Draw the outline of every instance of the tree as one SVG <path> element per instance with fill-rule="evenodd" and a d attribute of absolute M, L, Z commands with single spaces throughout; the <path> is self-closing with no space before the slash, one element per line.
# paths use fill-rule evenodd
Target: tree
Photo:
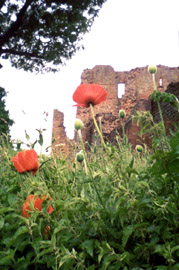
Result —
<path fill-rule="evenodd" d="M 103 4 L 107 0 L 0 0 L 0 57 L 3 59 L 8 59 L 11 61 L 11 65 L 17 68 L 26 70 L 39 72 L 48 71 L 58 71 L 57 65 L 63 65 L 66 59 L 70 59 L 75 53 L 75 52 L 83 47 L 80 42 L 84 33 L 88 32 L 90 29 L 94 20 Z"/>
<path fill-rule="evenodd" d="M 5 109 L 5 101 L 4 99 L 6 95 L 6 92 L 4 88 L 0 87 L 0 137 L 3 134 L 9 135 L 9 127 L 12 126 L 13 122 L 14 121 L 10 119 L 9 115 L 9 111 Z"/>

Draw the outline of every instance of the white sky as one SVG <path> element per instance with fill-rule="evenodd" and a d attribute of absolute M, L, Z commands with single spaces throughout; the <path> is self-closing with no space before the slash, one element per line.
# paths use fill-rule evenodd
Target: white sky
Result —
<path fill-rule="evenodd" d="M 55 74 L 37 75 L 12 68 L 7 60 L 2 62 L 3 67 L 0 71 L 0 86 L 5 88 L 8 93 L 6 100 L 6 105 L 11 117 L 15 122 L 11 130 L 12 139 L 16 139 L 25 140 L 25 129 L 30 136 L 32 143 L 38 136 L 36 129 L 45 128 L 44 136 L 45 142 L 44 147 L 49 146 L 51 142 L 52 130 L 53 110 L 57 109 L 64 113 L 67 134 L 71 139 L 73 136 L 73 129 L 75 117 L 75 109 L 73 106 L 72 95 L 76 88 L 81 82 L 81 75 L 84 69 L 88 68 L 92 68 L 96 65 L 111 65 L 117 71 L 123 71 L 152 64 L 156 65 L 160 64 L 172 67 L 179 66 L 179 0 L 107 0 L 95 21 L 90 32 L 84 36 L 83 42 L 85 50 L 78 52 L 71 60 L 67 61 L 66 66 L 61 68 L 61 71 Z M 45 117 L 44 112 L 48 112 L 48 117 Z"/>

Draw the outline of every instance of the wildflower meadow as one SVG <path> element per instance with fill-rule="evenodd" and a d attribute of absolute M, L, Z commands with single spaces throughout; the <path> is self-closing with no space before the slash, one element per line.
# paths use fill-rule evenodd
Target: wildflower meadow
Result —
<path fill-rule="evenodd" d="M 5 270 L 127 270 L 179 270 L 179 236 L 178 232 L 179 218 L 178 214 L 179 204 L 179 132 L 178 123 L 176 123 L 176 130 L 166 134 L 160 103 L 164 99 L 179 111 L 179 103 L 176 97 L 170 94 L 161 93 L 156 89 L 155 78 L 156 67 L 149 65 L 149 71 L 154 84 L 154 90 L 151 97 L 157 103 L 160 116 L 160 123 L 153 123 L 151 112 L 137 112 L 133 117 L 143 129 L 139 136 L 148 133 L 151 137 L 153 145 L 149 149 L 145 144 L 134 147 L 129 143 L 123 127 L 123 136 L 116 136 L 117 145 L 113 145 L 104 139 L 102 131 L 95 119 L 93 107 L 106 101 L 107 93 L 104 88 L 98 85 L 80 85 L 74 93 L 73 98 L 77 106 L 90 107 L 92 116 L 98 136 L 97 141 L 86 150 L 86 144 L 83 140 L 82 133 L 85 127 L 80 119 L 76 119 L 74 124 L 79 140 L 78 147 L 74 147 L 73 152 L 69 157 L 65 157 L 61 154 L 55 156 L 52 152 L 50 157 L 43 154 L 37 155 L 34 143 L 27 149 L 23 150 L 21 144 L 13 144 L 2 134 L 0 146 L 0 269 Z M 123 124 L 125 119 L 125 111 L 119 110 L 119 116 Z M 41 137 L 40 144 L 44 141 L 40 133 Z"/>

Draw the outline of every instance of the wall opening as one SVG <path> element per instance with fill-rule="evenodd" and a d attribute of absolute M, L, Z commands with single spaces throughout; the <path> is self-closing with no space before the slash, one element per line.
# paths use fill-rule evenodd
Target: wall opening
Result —
<path fill-rule="evenodd" d="M 159 87 L 163 87 L 163 83 L 161 78 L 160 77 L 159 83 Z"/>
<path fill-rule="evenodd" d="M 125 91 L 125 83 L 119 83 L 118 86 L 118 98 L 120 98 L 124 95 Z"/>

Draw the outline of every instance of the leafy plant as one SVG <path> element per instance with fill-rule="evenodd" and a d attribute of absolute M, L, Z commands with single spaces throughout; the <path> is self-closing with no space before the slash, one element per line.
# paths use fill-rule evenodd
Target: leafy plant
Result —
<path fill-rule="evenodd" d="M 71 161 L 56 158 L 48 158 L 43 155 L 39 156 L 40 168 L 34 177 L 30 172 L 18 173 L 13 166 L 11 159 L 15 152 L 11 147 L 2 146 L 0 150 L 1 165 L 0 178 L 0 267 L 6 270 L 19 269 L 32 269 L 36 270 L 47 269 L 99 269 L 103 270 L 122 269 L 126 270 L 133 269 L 169 270 L 178 269 L 177 259 L 179 250 L 178 245 L 178 169 L 177 164 L 179 156 L 178 150 L 179 132 L 171 134 L 170 143 L 170 151 L 160 149 L 152 155 L 145 149 L 141 154 L 127 145 L 113 146 L 107 143 L 105 151 L 99 144 L 88 153 L 88 168 L 92 173 L 87 172 L 83 166 L 77 166 L 77 160 Z M 45 200 L 42 205 L 42 211 L 31 211 L 31 217 L 23 217 L 22 210 L 24 202 L 28 194 L 39 196 L 46 194 L 53 200 Z M 50 215 L 46 210 L 50 203 L 54 210 Z M 96 189 L 97 189 L 103 204 L 100 202 Z M 46 226 L 50 226 L 49 230 L 45 232 Z"/>

